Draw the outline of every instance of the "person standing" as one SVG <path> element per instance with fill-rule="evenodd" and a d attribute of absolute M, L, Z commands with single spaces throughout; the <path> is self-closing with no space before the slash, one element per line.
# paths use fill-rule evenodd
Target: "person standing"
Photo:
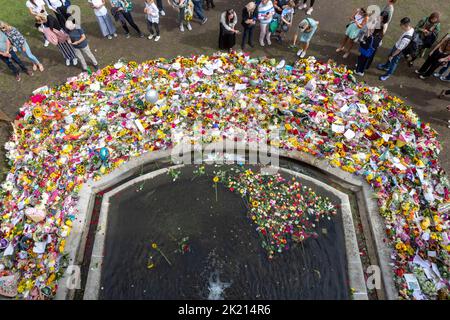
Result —
<path fill-rule="evenodd" d="M 139 28 L 136 24 L 131 14 L 132 10 L 132 3 L 125 0 L 110 0 L 111 8 L 111 13 L 115 19 L 115 20 L 120 22 L 126 34 L 126 38 L 130 38 L 130 32 L 128 26 L 128 24 L 137 32 L 139 37 L 144 37 L 143 33 L 141 32 Z"/>
<path fill-rule="evenodd" d="M 26 3 L 26 7 L 28 8 L 30 13 L 33 17 L 36 20 L 37 15 L 46 15 L 48 14 L 45 7 L 45 3 L 44 0 L 28 0 Z M 48 47 L 49 43 L 45 37 L 44 35 L 44 47 Z M 35 24 L 35 27 L 37 28 L 40 26 L 37 24 Z"/>
<path fill-rule="evenodd" d="M 400 25 L 403 33 L 394 46 L 391 51 L 388 58 L 387 62 L 384 64 L 378 64 L 377 68 L 386 72 L 386 73 L 378 78 L 382 81 L 386 81 L 395 71 L 400 61 L 404 51 L 408 46 L 413 39 L 414 29 L 411 25 L 411 20 L 407 17 L 401 18 Z"/>
<path fill-rule="evenodd" d="M 36 71 L 38 68 L 41 72 L 45 70 L 43 66 L 40 62 L 32 53 L 28 43 L 24 36 L 15 28 L 11 26 L 4 22 L 0 22 L 0 30 L 5 33 L 10 41 L 12 46 L 20 53 L 24 53 L 33 64 L 33 71 Z"/>
<path fill-rule="evenodd" d="M 194 8 L 194 13 L 201 22 L 202 25 L 206 23 L 208 19 L 205 16 L 203 12 L 202 4 L 202 0 L 192 0 Z"/>
<path fill-rule="evenodd" d="M 67 8 L 66 8 L 61 0 L 45 0 L 45 2 L 48 8 L 52 11 L 53 11 L 58 21 L 61 25 L 64 25 L 66 21 L 70 16 L 67 11 Z"/>
<path fill-rule="evenodd" d="M 144 11 L 147 16 L 147 24 L 150 35 L 148 37 L 149 41 L 150 40 L 154 39 L 156 42 L 160 40 L 159 17 L 160 12 L 158 7 L 156 3 L 155 5 L 155 0 L 145 0 L 145 6 Z"/>
<path fill-rule="evenodd" d="M 372 60 L 376 52 L 382 41 L 383 35 L 383 29 L 376 29 L 372 31 L 368 30 L 368 34 L 364 37 L 360 43 L 360 54 L 357 61 L 357 66 L 355 72 L 356 75 L 360 76 L 364 76 L 365 70 L 368 69 L 368 62 Z"/>
<path fill-rule="evenodd" d="M 394 4 L 395 6 L 396 0 L 387 0 L 387 2 L 380 14 L 381 15 L 383 15 L 384 12 L 387 16 L 387 24 L 386 22 L 383 26 L 383 33 L 386 34 L 388 28 L 390 23 L 392 20 L 395 9 Z"/>
<path fill-rule="evenodd" d="M 335 51 L 338 53 L 342 51 L 345 52 L 343 56 L 344 59 L 348 57 L 353 46 L 355 42 L 356 42 L 361 31 L 367 24 L 369 18 L 367 13 L 364 8 L 358 8 L 352 17 L 349 25 L 347 26 L 344 39 L 343 40 L 340 47 Z"/>
<path fill-rule="evenodd" d="M 8 38 L 4 33 L 0 31 L 0 58 L 8 67 L 15 76 L 17 81 L 21 81 L 19 69 L 15 66 L 13 62 L 14 62 L 19 66 L 21 70 L 31 76 L 32 76 L 32 72 L 30 72 L 19 58 L 11 48 L 11 44 Z"/>
<path fill-rule="evenodd" d="M 71 62 L 75 67 L 78 63 L 78 60 L 76 56 L 75 51 L 73 47 L 69 42 L 69 38 L 68 34 L 64 31 L 62 26 L 60 26 L 58 20 L 51 15 L 47 16 L 37 16 L 36 20 L 41 26 L 41 30 L 45 35 L 49 42 L 58 47 L 59 50 L 63 56 L 66 61 L 66 65 L 70 66 Z"/>
<path fill-rule="evenodd" d="M 255 2 L 251 1 L 243 8 L 242 15 L 242 19 L 241 23 L 243 27 L 244 31 L 243 32 L 241 48 L 244 50 L 247 42 L 248 40 L 248 45 L 253 48 L 253 33 L 256 23 L 257 17 L 257 13 L 256 6 Z"/>
<path fill-rule="evenodd" d="M 319 21 L 315 20 L 309 17 L 301 21 L 298 26 L 298 29 L 294 37 L 293 46 L 294 48 L 299 37 L 300 39 L 300 48 L 297 53 L 300 58 L 304 58 L 309 47 L 310 42 L 318 27 Z"/>
<path fill-rule="evenodd" d="M 264 47 L 265 45 L 265 40 L 270 47 L 272 41 L 270 40 L 271 34 L 269 30 L 269 25 L 275 13 L 274 7 L 271 0 L 262 0 L 258 7 L 258 19 L 260 23 L 260 32 L 259 41 L 261 46 Z"/>
<path fill-rule="evenodd" d="M 420 56 L 424 56 L 425 50 L 431 48 L 438 38 L 440 30 L 440 12 L 434 12 L 429 16 L 425 17 L 419 21 L 415 28 L 416 37 L 418 46 L 416 52 L 407 53 L 408 62 L 409 66 L 412 66 L 414 61 Z"/>
<path fill-rule="evenodd" d="M 84 55 L 86 55 L 91 61 L 95 70 L 98 70 L 98 63 L 89 46 L 84 30 L 80 27 L 76 26 L 72 21 L 68 20 L 65 24 L 65 26 L 68 31 L 69 38 L 69 42 L 74 48 L 76 56 L 81 63 L 83 71 L 87 71 L 88 67 Z"/>
<path fill-rule="evenodd" d="M 236 29 L 237 19 L 237 15 L 233 9 L 229 9 L 221 14 L 220 22 L 219 45 L 220 50 L 226 50 L 231 51 L 234 46 L 236 42 L 236 35 L 240 32 Z"/>
<path fill-rule="evenodd" d="M 106 7 L 105 0 L 89 0 L 91 6 L 94 10 L 95 15 L 101 31 L 103 36 L 108 38 L 110 41 L 113 37 L 117 37 L 116 28 L 112 20 L 111 16 L 110 16 Z"/>
<path fill-rule="evenodd" d="M 314 9 L 313 10 L 314 3 L 315 5 L 315 0 L 310 0 L 310 5 L 308 9 L 307 1 L 309 0 L 303 0 L 303 5 L 302 3 L 299 7 L 299 10 L 306 10 L 306 14 L 309 15 L 311 15 Z"/>
<path fill-rule="evenodd" d="M 274 0 L 273 5 L 274 5 L 275 13 L 281 16 L 283 10 L 286 5 L 288 4 L 289 0 Z"/>
<path fill-rule="evenodd" d="M 415 71 L 418 74 L 420 79 L 424 80 L 433 74 L 438 67 L 446 65 L 450 60 L 450 35 L 448 35 L 442 39 L 430 53 L 429 57 L 427 59 L 420 69 Z"/>
<path fill-rule="evenodd" d="M 169 0 L 169 2 L 174 9 L 179 11 L 178 12 L 178 16 L 179 28 L 181 32 L 184 32 L 184 26 L 186 25 L 187 29 L 190 31 L 192 30 L 192 26 L 191 26 L 190 22 L 192 19 L 193 9 L 193 5 L 191 1 L 192 0 Z"/>
<path fill-rule="evenodd" d="M 284 35 L 287 34 L 291 27 L 292 26 L 295 8 L 295 4 L 293 0 L 289 0 L 286 5 L 283 6 L 283 9 L 280 16 L 281 16 L 281 27 L 279 30 L 279 37 L 281 43 L 284 39 Z"/>

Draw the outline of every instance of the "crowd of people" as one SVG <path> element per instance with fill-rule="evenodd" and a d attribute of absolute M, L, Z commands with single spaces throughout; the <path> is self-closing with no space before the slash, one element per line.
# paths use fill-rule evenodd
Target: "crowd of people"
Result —
<path fill-rule="evenodd" d="M 272 39 L 282 43 L 286 41 L 287 34 L 294 24 L 294 14 L 301 11 L 305 13 L 298 23 L 290 47 L 297 49 L 297 56 L 304 58 L 320 23 L 313 15 L 316 0 L 257 0 L 247 3 L 239 14 L 231 8 L 221 13 L 219 31 L 219 49 L 224 50 L 232 50 L 236 45 L 238 35 L 241 35 L 241 49 L 246 50 L 247 46 L 254 47 L 254 30 L 259 27 L 258 43 L 262 47 L 272 45 Z M 422 66 L 415 71 L 420 79 L 425 79 L 434 75 L 442 81 L 450 81 L 450 34 L 441 35 L 440 12 L 434 12 L 414 24 L 409 17 L 403 17 L 400 21 L 402 32 L 389 54 L 384 63 L 375 66 L 384 73 L 379 77 L 382 82 L 394 75 L 396 69 L 403 58 L 411 68 L 416 58 L 428 56 Z M 51 44 L 57 47 L 67 65 L 80 65 L 85 72 L 89 69 L 85 57 L 89 58 L 94 69 L 98 69 L 98 63 L 89 46 L 86 34 L 81 26 L 75 24 L 67 9 L 71 4 L 69 0 L 28 0 L 25 5 L 34 19 L 36 28 L 41 32 L 44 46 Z M 370 68 L 387 32 L 394 15 L 396 0 L 388 0 L 378 16 L 366 8 L 357 8 L 346 25 L 343 39 L 336 51 L 343 54 L 344 59 L 349 57 L 354 47 L 358 46 L 358 56 L 354 74 L 361 76 Z M 161 17 L 166 15 L 164 8 L 168 5 L 177 11 L 177 22 L 180 31 L 192 30 L 191 22 L 195 17 L 203 26 L 208 20 L 204 11 L 216 7 L 213 0 L 143 0 L 149 40 L 159 41 L 161 36 L 159 24 Z M 44 66 L 32 52 L 25 38 L 20 31 L 4 22 L 0 22 L 0 57 L 20 82 L 20 70 L 30 75 L 35 71 L 44 71 Z M 134 3 L 130 0 L 88 0 L 95 14 L 101 34 L 109 40 L 117 37 L 116 22 L 121 26 L 127 38 L 131 37 L 130 29 L 134 30 L 138 37 L 146 36 L 133 19 Z M 28 69 L 19 57 L 23 53 L 33 64 L 32 70 Z M 448 91 L 440 94 L 446 95 Z"/>

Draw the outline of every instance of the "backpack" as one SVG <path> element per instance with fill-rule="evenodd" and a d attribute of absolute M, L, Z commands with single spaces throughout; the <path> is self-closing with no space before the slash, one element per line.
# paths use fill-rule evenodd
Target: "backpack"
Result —
<path fill-rule="evenodd" d="M 359 50 L 361 55 L 364 57 L 368 58 L 372 56 L 375 52 L 375 48 L 373 47 L 374 37 L 372 35 L 371 39 L 371 42 L 369 48 L 366 49 L 360 46 Z"/>
<path fill-rule="evenodd" d="M 420 47 L 419 44 L 420 40 L 420 36 L 418 33 L 414 32 L 415 33 L 411 36 L 407 35 L 402 38 L 410 39 L 411 40 L 406 48 L 402 50 L 403 55 L 406 56 L 410 56 L 415 57 L 419 54 L 418 53 Z"/>

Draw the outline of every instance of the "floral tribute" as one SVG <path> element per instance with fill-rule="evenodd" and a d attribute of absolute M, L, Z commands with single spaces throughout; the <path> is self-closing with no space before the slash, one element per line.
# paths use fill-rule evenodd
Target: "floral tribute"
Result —
<path fill-rule="evenodd" d="M 231 169 L 220 173 L 216 176 L 230 191 L 238 193 L 246 200 L 249 210 L 248 215 L 256 225 L 256 229 L 262 240 L 262 246 L 268 253 L 270 259 L 276 254 L 289 249 L 292 243 L 299 243 L 311 237 L 319 237 L 315 230 L 321 219 L 327 217 L 328 219 L 337 214 L 337 209 L 327 198 L 317 195 L 312 189 L 302 185 L 299 181 L 294 178 L 287 180 L 279 174 L 270 175 L 256 174 L 250 169 L 245 170 Z"/>
<path fill-rule="evenodd" d="M 191 144 L 206 143 L 219 138 L 233 138 L 249 131 L 260 136 L 277 129 L 281 136 L 270 144 L 281 149 L 302 151 L 329 160 L 330 164 L 366 179 L 372 188 L 386 225 L 386 241 L 392 246 L 392 266 L 400 298 L 409 299 L 434 299 L 448 296 L 450 239 L 449 218 L 449 182 L 438 161 L 440 147 L 436 132 L 398 98 L 392 96 L 385 90 L 356 82 L 351 71 L 332 62 L 323 63 L 311 58 L 300 60 L 293 66 L 284 66 L 273 59 L 264 58 L 254 59 L 242 53 L 223 54 L 208 56 L 178 57 L 172 60 L 158 59 L 139 64 L 119 62 L 90 75 L 84 73 L 55 88 L 42 88 L 26 102 L 17 115 L 12 136 L 5 146 L 10 168 L 0 192 L 0 294 L 28 299 L 51 298 L 56 293 L 58 280 L 62 275 L 66 240 L 78 213 L 76 208 L 80 187 L 89 179 L 98 179 L 132 158 L 155 150 L 172 148 L 180 136 L 192 136 Z M 205 139 L 191 135 L 199 124 L 206 130 L 214 130 L 217 134 Z M 160 100 L 150 104 L 145 98 L 148 86 L 156 91 Z"/>

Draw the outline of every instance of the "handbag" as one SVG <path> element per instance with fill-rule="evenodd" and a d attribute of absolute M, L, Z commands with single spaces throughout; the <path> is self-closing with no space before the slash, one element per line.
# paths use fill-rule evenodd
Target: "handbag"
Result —
<path fill-rule="evenodd" d="M 373 42 L 374 40 L 372 36 L 371 38 L 371 42 L 369 48 L 366 49 L 360 46 L 359 50 L 361 55 L 364 57 L 368 58 L 372 56 L 374 54 L 375 50 L 373 47 Z"/>
<path fill-rule="evenodd" d="M 45 27 L 43 28 L 43 32 L 47 41 L 48 41 L 53 45 L 58 45 L 58 39 L 57 35 L 49 28 Z"/>
<path fill-rule="evenodd" d="M 61 30 L 54 30 L 54 34 L 55 33 L 58 40 L 58 43 L 62 43 L 67 42 L 69 38 L 68 34 Z"/>

